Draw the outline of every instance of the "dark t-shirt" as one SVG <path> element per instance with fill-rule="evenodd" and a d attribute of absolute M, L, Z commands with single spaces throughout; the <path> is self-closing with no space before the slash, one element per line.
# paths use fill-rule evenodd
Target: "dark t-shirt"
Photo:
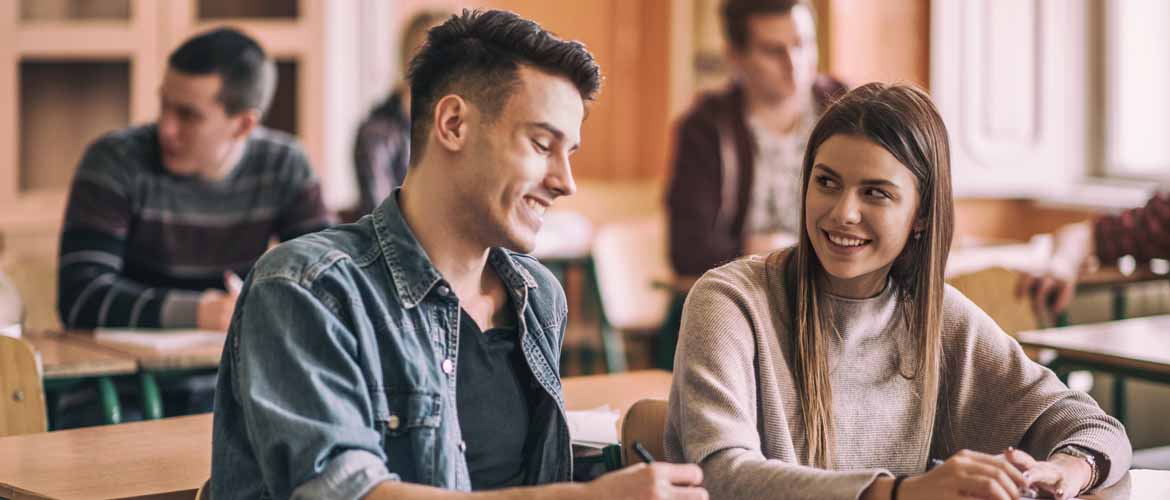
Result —
<path fill-rule="evenodd" d="M 457 370 L 457 406 L 473 491 L 523 485 L 525 472 L 524 454 L 530 419 L 529 389 L 532 377 L 523 356 L 516 327 L 494 328 L 483 333 L 466 312 L 461 310 L 459 348 Z"/>

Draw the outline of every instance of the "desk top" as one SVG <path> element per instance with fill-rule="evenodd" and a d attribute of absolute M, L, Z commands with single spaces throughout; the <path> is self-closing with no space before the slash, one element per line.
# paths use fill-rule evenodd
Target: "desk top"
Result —
<path fill-rule="evenodd" d="M 1106 489 L 1085 497 L 1085 500 L 1125 500 L 1132 499 L 1136 500 L 1143 499 L 1170 498 L 1170 471 L 1138 470 L 1131 470 L 1116 484 Z"/>
<path fill-rule="evenodd" d="M 137 361 L 141 369 L 151 371 L 218 368 L 226 335 L 211 337 L 207 343 L 170 349 L 157 349 L 152 347 L 107 341 L 95 338 L 92 331 L 70 331 L 64 334 L 77 342 L 97 347 L 105 351 L 128 357 Z"/>
<path fill-rule="evenodd" d="M 1023 332 L 1018 334 L 1019 341 L 1024 346 L 1056 350 L 1061 356 L 1070 359 L 1107 363 L 1126 368 L 1134 368 L 1170 374 L 1170 314 L 1124 320 Z"/>
<path fill-rule="evenodd" d="M 196 491 L 210 475 L 212 414 L 192 416 L 0 438 L 0 496 L 15 500 L 49 498 L 132 498 L 169 493 L 176 498 L 193 498 Z"/>
<path fill-rule="evenodd" d="M 619 436 L 621 425 L 629 408 L 638 401 L 645 398 L 668 399 L 672 377 L 670 372 L 659 370 L 645 370 L 616 374 L 582 376 L 562 378 L 562 383 L 566 409 L 571 410 L 587 410 L 607 405 L 620 412 L 618 423 Z"/>
<path fill-rule="evenodd" d="M 65 335 L 42 333 L 27 333 L 20 338 L 30 344 L 41 356 L 45 379 L 54 379 L 128 374 L 136 372 L 138 363 L 131 357 L 94 347 L 83 342 L 78 342 Z"/>

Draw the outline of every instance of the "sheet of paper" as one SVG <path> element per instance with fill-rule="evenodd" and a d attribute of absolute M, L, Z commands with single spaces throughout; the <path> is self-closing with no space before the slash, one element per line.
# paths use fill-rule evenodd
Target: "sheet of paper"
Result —
<path fill-rule="evenodd" d="M 100 328 L 95 331 L 95 340 L 102 343 L 119 344 L 148 348 L 161 351 L 180 349 L 216 343 L 223 344 L 226 332 L 203 330 L 141 329 L 110 329 Z"/>
<path fill-rule="evenodd" d="M 617 433 L 616 424 L 620 413 L 606 405 L 601 407 L 588 410 L 568 411 L 567 416 L 571 440 L 575 444 L 600 448 L 612 444 L 618 444 L 619 438 Z"/>

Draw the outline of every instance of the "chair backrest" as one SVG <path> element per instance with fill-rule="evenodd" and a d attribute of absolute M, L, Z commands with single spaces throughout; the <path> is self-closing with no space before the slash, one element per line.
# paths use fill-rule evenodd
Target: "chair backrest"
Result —
<path fill-rule="evenodd" d="M 210 500 L 210 479 L 208 479 L 200 486 L 196 493 L 195 500 Z"/>
<path fill-rule="evenodd" d="M 44 393 L 35 353 L 32 347 L 20 339 L 0 335 L 0 436 L 27 434 L 47 431 L 47 419 Z"/>
<path fill-rule="evenodd" d="M 653 457 L 660 460 L 664 459 L 664 437 L 667 409 L 667 401 L 662 399 L 641 399 L 629 408 L 624 420 L 621 431 L 622 458 L 623 466 L 641 462 L 632 445 L 635 441 L 640 442 Z"/>
<path fill-rule="evenodd" d="M 616 329 L 626 333 L 656 333 L 664 320 L 672 298 L 671 291 L 655 286 L 655 282 L 671 281 L 673 274 L 668 261 L 665 217 L 661 213 L 602 225 L 595 234 L 592 250 L 598 288 L 605 320 Z"/>
<path fill-rule="evenodd" d="M 987 313 L 1008 334 L 1014 336 L 1019 332 L 1037 329 L 1040 325 L 1030 299 L 1016 297 L 1015 290 L 1021 276 L 1019 272 L 1000 267 L 992 267 L 985 269 L 953 277 L 946 280 Z"/>

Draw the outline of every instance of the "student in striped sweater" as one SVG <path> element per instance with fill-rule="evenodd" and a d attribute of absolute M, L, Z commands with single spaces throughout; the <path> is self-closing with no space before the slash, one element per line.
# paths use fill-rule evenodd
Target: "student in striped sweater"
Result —
<path fill-rule="evenodd" d="M 231 29 L 220 29 L 195 36 L 172 53 L 160 90 L 160 115 L 156 123 L 116 131 L 97 140 L 86 151 L 74 177 L 66 211 L 60 249 L 58 306 L 61 319 L 66 328 L 125 327 L 226 329 L 236 298 L 224 274 L 245 275 L 274 238 L 286 240 L 327 227 L 330 219 L 322 203 L 320 187 L 301 148 L 291 136 L 258 125 L 275 89 L 276 77 L 272 62 L 255 41 Z"/>
<path fill-rule="evenodd" d="M 232 29 L 218 29 L 192 37 L 172 53 L 160 90 L 160 112 L 157 122 L 113 132 L 90 144 L 75 173 L 66 210 L 59 254 L 58 310 L 64 326 L 71 329 L 111 327 L 227 329 L 238 292 L 231 283 L 246 274 L 275 238 L 286 240 L 327 227 L 331 220 L 322 203 L 320 187 L 301 148 L 291 136 L 259 126 L 273 94 L 277 80 L 273 63 L 254 40 Z M 204 394 L 190 411 L 209 411 L 213 376 L 200 392 Z"/>
<path fill-rule="evenodd" d="M 760 257 L 742 259 L 707 272 L 692 289 L 686 303 L 677 353 L 664 444 L 668 460 L 698 463 L 713 499 L 783 498 L 824 500 L 1019 499 L 1028 490 L 1039 490 L 1061 500 L 1117 482 L 1129 467 L 1132 451 L 1123 427 L 1084 393 L 1068 389 L 1051 371 L 1037 364 L 977 306 L 942 281 L 954 225 L 947 134 L 938 112 L 925 94 L 910 87 L 872 83 L 852 91 L 829 108 L 812 131 L 802 168 L 803 185 L 800 241 L 795 248 Z"/>

